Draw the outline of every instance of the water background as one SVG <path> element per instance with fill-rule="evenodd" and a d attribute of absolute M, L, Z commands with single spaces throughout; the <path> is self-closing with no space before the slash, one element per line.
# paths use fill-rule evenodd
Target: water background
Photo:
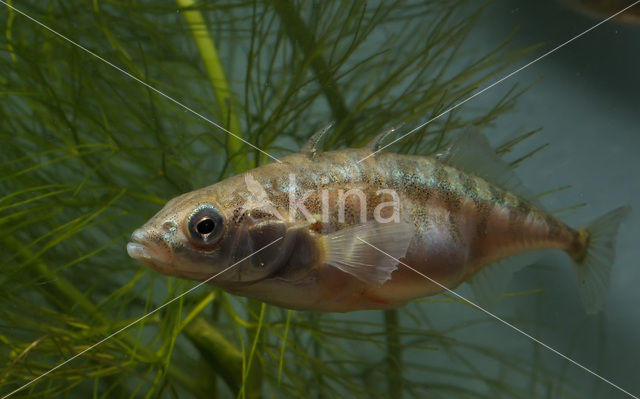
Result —
<path fill-rule="evenodd" d="M 542 192 L 569 184 L 571 188 L 543 197 L 544 206 L 553 211 L 585 202 L 586 206 L 558 215 L 571 225 L 579 226 L 622 204 L 631 204 L 635 210 L 621 228 L 611 290 L 602 313 L 587 317 L 579 301 L 568 259 L 563 254 L 547 253 L 535 264 L 516 273 L 508 291 L 517 293 L 540 290 L 536 293 L 505 298 L 492 312 L 634 394 L 640 394 L 636 363 L 639 357 L 640 247 L 635 243 L 639 234 L 640 109 L 640 27 L 609 23 L 603 25 L 463 105 L 458 111 L 463 115 L 484 112 L 495 104 L 513 84 L 534 85 L 519 98 L 517 107 L 483 130 L 495 146 L 523 132 L 542 127 L 542 131 L 505 158 L 514 159 L 541 145 L 550 144 L 518 167 L 517 173 L 533 192 Z M 415 301 L 398 312 L 404 370 L 403 377 L 404 397 L 469 397 L 626 398 L 626 395 L 477 310 L 441 296 Z M 334 395 L 348 397 L 386 397 L 387 393 L 387 354 L 384 344 L 385 325 L 382 311 L 319 316 L 305 312 L 294 312 L 300 336 L 287 349 L 285 359 L 293 364 L 281 388 L 274 378 L 286 312 L 269 307 L 265 374 L 271 379 L 263 397 L 282 397 L 307 389 L 316 397 L 328 397 L 322 387 L 332 385 Z M 544 44 L 486 83 L 485 86 L 590 27 L 598 21 L 566 9 L 554 1 L 497 0 L 487 7 L 461 51 L 460 59 L 491 51 L 511 33 L 513 49 Z M 130 150 L 138 150 L 153 164 L 162 151 L 191 167 L 218 171 L 225 160 L 209 154 L 209 148 L 225 145 L 223 137 L 208 125 L 184 122 L 198 118 L 159 101 L 157 119 L 149 120 L 147 129 L 137 130 L 136 112 L 147 108 L 156 94 L 140 90 L 129 106 L 133 113 L 122 115 L 123 123 L 97 105 L 81 111 L 126 128 L 126 118 L 131 118 Z M 124 205 L 130 213 L 124 221 L 98 228 L 77 247 L 78 255 L 106 244 L 110 250 L 85 259 L 66 271 L 97 300 L 106 297 L 133 277 L 140 267 L 125 255 L 127 235 L 160 207 L 137 197 Z M 153 83 L 200 111 L 214 98 L 201 77 L 172 86 L 172 65 L 201 62 L 187 36 L 181 56 L 149 67 Z M 212 183 L 215 178 L 206 173 L 188 174 L 189 168 L 169 163 L 173 186 L 155 175 L 145 175 L 130 158 L 112 181 L 125 187 L 148 187 L 154 179 L 162 180 L 155 187 L 157 193 L 175 193 Z M 134 317 L 193 285 L 146 274 L 142 295 L 123 308 L 109 309 L 122 320 Z M 294 128 L 284 127 L 277 140 L 276 155 L 296 150 L 301 140 L 332 117 L 326 105 L 315 108 L 314 121 L 297 120 Z M 78 50 L 80 69 L 95 70 L 96 82 L 121 82 L 127 78 Z M 110 27 L 125 37 L 134 36 L 141 44 L 162 46 L 162 39 L 146 37 L 133 22 L 123 19 Z M 242 328 L 225 318 L 216 325 L 235 344 L 251 345 Z M 103 394 L 110 381 L 107 377 L 72 388 L 67 397 L 86 397 L 94 389 Z M 87 16 L 62 23 L 70 36 L 81 41 L 91 20 Z M 199 359 L 199 353 L 181 336 L 172 360 Z M 33 46 L 68 46 L 32 25 Z M 222 55 L 233 61 L 233 79 L 243 79 L 244 53 L 227 49 Z M 196 153 L 179 151 L 183 129 L 203 140 Z M 160 327 L 149 327 L 139 335 L 143 341 L 167 339 L 157 331 L 171 325 L 170 320 L 161 319 Z M 161 130 L 169 145 L 148 153 L 144 148 Z M 248 320 L 251 309 L 243 299 L 230 298 L 231 307 Z M 115 326 L 77 340 L 76 345 L 89 344 L 115 330 Z M 50 127 L 41 113 L 23 120 L 41 127 L 45 138 Z M 70 355 L 51 350 L 42 362 L 51 367 Z M 86 40 L 99 55 L 114 51 L 107 42 L 92 43 L 87 33 Z M 84 286 L 87 281 L 107 275 L 116 286 Z M 400 22 L 373 33 L 381 38 L 406 27 Z M 11 309 L 13 290 L 3 285 L 3 305 Z M 106 86 L 102 93 L 107 104 L 120 93 Z M 3 319 L 3 336 L 20 326 Z M 336 384 L 345 369 L 353 386 Z M 219 379 L 219 397 L 234 397 Z M 311 336 L 326 345 L 316 353 L 317 346 L 306 346 Z M 249 20 L 234 21 L 246 35 Z M 142 391 L 164 382 L 144 381 Z M 471 297 L 471 291 L 465 284 L 456 292 Z M 60 253 L 42 255 L 54 264 Z M 176 387 L 179 397 L 189 397 L 185 390 Z M 12 159 L 12 153 L 3 152 L 1 161 Z M 33 92 L 46 92 L 47 88 L 35 85 Z M 45 144 L 33 142 L 34 154 Z M 211 288 L 201 287 L 198 300 Z M 198 374 L 187 365 L 179 363 L 189 373 Z M 30 320 L 42 319 L 41 313 L 34 313 Z M 427 115 L 418 117 L 415 123 L 427 121 Z M 74 315 L 78 308 L 70 307 L 67 314 Z M 186 314 L 195 301 L 184 306 Z M 54 382 L 65 384 L 64 376 Z M 162 391 L 160 397 L 174 397 Z M 2 355 L 10 352 L 5 344 Z M 78 207 L 78 218 L 85 208 Z M 55 74 L 46 77 L 54 82 Z"/>
<path fill-rule="evenodd" d="M 544 266 L 529 268 L 517 273 L 513 287 L 522 290 L 537 284 L 546 289 L 544 294 L 515 300 L 514 313 L 524 318 L 532 317 L 542 329 L 539 338 L 636 394 L 640 389 L 636 371 L 631 365 L 639 355 L 638 335 L 640 320 L 636 304 L 640 301 L 639 247 L 635 243 L 640 223 L 638 212 L 640 186 L 637 150 L 640 146 L 640 76 L 639 27 L 608 22 L 513 77 L 524 83 L 542 79 L 520 99 L 517 109 L 500 120 L 498 129 L 505 133 L 523 126 L 544 128 L 534 140 L 536 144 L 550 143 L 546 149 L 521 165 L 517 172 L 529 187 L 542 191 L 550 187 L 571 184 L 572 188 L 546 197 L 542 202 L 550 209 L 559 209 L 572 202 L 586 202 L 586 207 L 559 215 L 572 225 L 580 225 L 621 204 L 632 204 L 634 211 L 620 229 L 616 264 L 613 273 L 611 290 L 604 312 L 597 317 L 587 317 L 581 312 L 568 261 L 561 255 L 548 255 L 543 260 Z M 573 12 L 552 1 L 498 1 L 489 8 L 474 43 L 479 48 L 495 42 L 517 27 L 515 41 L 522 46 L 543 42 L 545 46 L 540 51 L 544 52 L 582 32 L 599 21 Z M 570 366 L 572 374 L 587 387 L 598 387 L 583 394 L 587 397 L 625 397 L 625 395 L 601 386 L 590 376 Z M 472 106 L 489 103 L 498 90 L 477 98 Z M 503 335 L 498 325 L 492 333 Z M 551 361 L 559 368 L 562 360 Z M 515 353 L 520 342 L 511 347 Z"/>

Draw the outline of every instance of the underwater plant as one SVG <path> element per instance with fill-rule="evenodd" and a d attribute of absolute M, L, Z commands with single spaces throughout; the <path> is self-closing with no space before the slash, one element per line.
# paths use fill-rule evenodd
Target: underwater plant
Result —
<path fill-rule="evenodd" d="M 533 48 L 513 49 L 508 38 L 488 54 L 477 54 L 465 44 L 484 8 L 471 1 L 297 2 L 292 0 L 199 2 L 193 0 L 120 2 L 95 0 L 78 4 L 54 0 L 7 2 L 0 19 L 3 36 L 0 55 L 0 188 L 0 384 L 2 396 L 28 383 L 20 394 L 36 397 L 316 397 L 445 397 L 468 398 L 529 397 L 543 393 L 569 398 L 581 397 L 579 388 L 539 361 L 535 344 L 527 347 L 534 355 L 507 353 L 476 338 L 489 321 L 470 307 L 459 304 L 454 320 L 442 306 L 457 299 L 445 296 L 417 301 L 400 310 L 346 314 L 324 314 L 291 311 L 228 295 L 221 290 L 155 274 L 128 257 L 124 249 L 130 233 L 172 197 L 268 162 L 270 157 L 294 153 L 317 128 L 334 119 L 335 128 L 324 144 L 326 148 L 358 147 L 383 130 L 404 123 L 412 127 L 441 113 L 498 78 Z M 449 135 L 469 125 L 486 128 L 512 109 L 525 89 L 512 83 L 492 108 L 471 112 L 453 110 L 391 147 L 399 152 L 421 154 L 436 152 L 448 142 Z M 537 132 L 526 131 L 497 148 L 502 155 Z M 541 148 L 533 148 L 511 162 L 514 167 Z M 53 367 L 80 353 L 73 361 L 51 371 Z M 492 367 L 479 366 L 472 358 L 480 358 Z"/>

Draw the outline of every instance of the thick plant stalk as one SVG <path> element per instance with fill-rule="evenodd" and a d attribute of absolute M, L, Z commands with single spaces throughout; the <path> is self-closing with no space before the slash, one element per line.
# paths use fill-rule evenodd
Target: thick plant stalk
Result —
<path fill-rule="evenodd" d="M 229 130 L 238 136 L 242 136 L 238 118 L 232 107 L 232 94 L 212 37 L 209 33 L 202 13 L 193 6 L 197 5 L 194 0 L 176 0 L 178 6 L 183 9 L 182 13 L 189 27 L 200 53 L 223 116 L 228 122 Z M 218 353 L 218 349 L 225 349 L 224 345 L 219 348 L 213 343 L 221 338 L 215 330 L 207 331 L 205 319 L 199 318 L 193 321 L 183 330 L 185 334 L 198 348 L 213 367 L 228 365 L 232 356 L 235 364 L 237 359 L 229 353 Z M 241 396 L 254 398 L 260 396 L 260 390 L 262 373 L 259 362 L 255 362 L 247 379 Z M 237 395 L 243 384 L 242 355 L 238 352 L 240 368 L 230 367 L 225 374 L 221 374 Z M 227 149 L 233 168 L 237 172 L 243 172 L 247 167 L 238 157 L 234 157 L 241 149 L 244 144 L 239 140 L 230 136 L 227 141 Z M 258 332 L 248 328 L 248 335 L 259 340 L 259 336 L 255 336 Z M 203 331 L 197 331 L 200 327 Z"/>
<path fill-rule="evenodd" d="M 238 393 L 242 382 L 242 353 L 237 349 L 217 330 L 202 317 L 198 316 L 184 327 L 183 332 L 188 339 L 196 346 L 207 361 L 222 378 L 234 393 L 234 395 Z"/>
<path fill-rule="evenodd" d="M 242 137 L 242 134 L 238 117 L 233 108 L 233 96 L 231 91 L 214 42 L 208 30 L 202 13 L 195 7 L 196 3 L 194 0 L 176 0 L 177 5 L 182 9 L 182 13 L 188 25 L 198 49 L 217 100 L 218 105 L 221 111 L 221 118 L 227 126 L 228 129 L 237 136 Z M 243 172 L 247 167 L 235 156 L 241 151 L 244 143 L 240 140 L 230 135 L 227 138 L 227 151 L 231 159 L 233 167 L 236 172 Z"/>
<path fill-rule="evenodd" d="M 384 311 L 386 330 L 387 356 L 388 366 L 388 393 L 390 398 L 398 399 L 402 398 L 403 394 L 402 358 L 402 349 L 400 341 L 400 335 L 398 331 L 398 311 L 394 309 Z"/>

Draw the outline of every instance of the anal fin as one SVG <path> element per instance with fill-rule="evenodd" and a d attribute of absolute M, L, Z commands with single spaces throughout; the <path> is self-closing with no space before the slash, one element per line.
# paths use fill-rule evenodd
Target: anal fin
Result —
<path fill-rule="evenodd" d="M 474 275 L 469 281 L 472 288 L 476 304 L 483 308 L 493 309 L 501 298 L 512 277 L 512 272 L 506 267 L 499 262 L 497 262 L 483 268 Z"/>
<path fill-rule="evenodd" d="M 505 293 L 514 273 L 535 262 L 540 255 L 538 250 L 522 254 L 500 260 L 482 268 L 467 281 L 471 286 L 476 304 L 485 309 L 493 309 Z"/>

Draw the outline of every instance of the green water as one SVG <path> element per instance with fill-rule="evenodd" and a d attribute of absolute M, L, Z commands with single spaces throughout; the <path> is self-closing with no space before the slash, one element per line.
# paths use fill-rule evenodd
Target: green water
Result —
<path fill-rule="evenodd" d="M 448 295 L 417 300 L 396 311 L 335 314 L 289 311 L 236 297 L 204 285 L 101 343 L 135 320 L 194 287 L 195 283 L 155 274 L 126 255 L 128 236 L 172 197 L 271 161 L 266 155 L 238 138 L 277 157 L 296 152 L 313 132 L 333 119 L 337 124 L 325 143 L 326 148 L 358 147 L 378 132 L 403 123 L 404 133 L 438 115 L 597 23 L 551 2 L 497 1 L 481 9 L 475 1 L 385 2 L 197 2 L 94 2 L 26 1 L 8 3 L 75 44 L 0 3 L 0 396 L 30 383 L 14 397 L 287 398 L 291 397 L 492 398 L 628 398 L 626 394 L 494 319 Z M 440 149 L 450 136 L 473 124 L 480 127 L 535 193 L 554 192 L 541 198 L 547 208 L 577 226 L 621 204 L 637 205 L 638 82 L 637 27 L 608 23 L 468 101 L 388 149 L 424 155 Z M 637 219 L 633 214 L 620 231 L 618 257 L 606 306 L 600 314 L 587 317 L 580 304 L 568 260 L 551 252 L 517 274 L 494 314 L 633 394 L 640 394 L 635 364 L 638 354 L 639 251 L 632 241 Z M 32 383 L 34 379 L 99 341 L 97 346 Z M 465 284 L 457 292 L 468 298 L 473 293 Z"/>

